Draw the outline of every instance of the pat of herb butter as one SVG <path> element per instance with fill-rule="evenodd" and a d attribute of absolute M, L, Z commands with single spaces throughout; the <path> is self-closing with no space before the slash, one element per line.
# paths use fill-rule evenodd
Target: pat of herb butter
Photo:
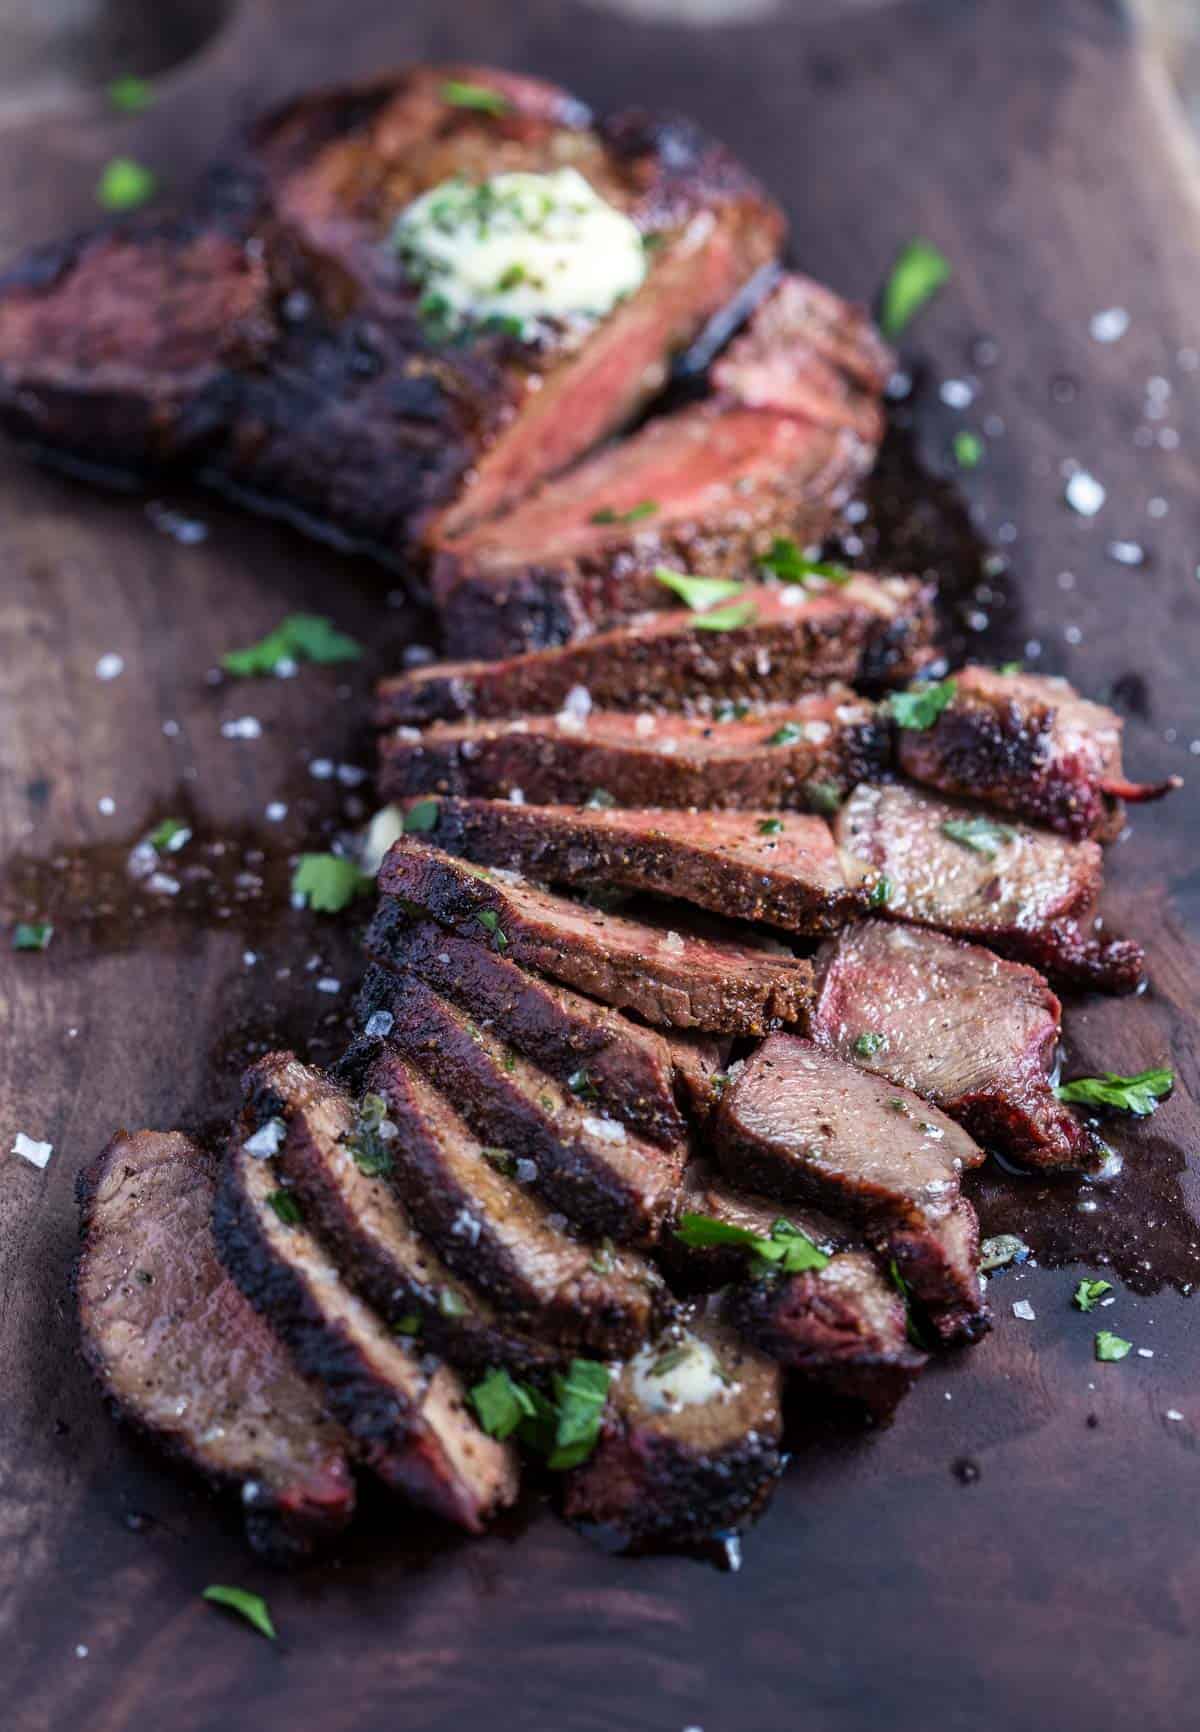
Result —
<path fill-rule="evenodd" d="M 648 269 L 643 237 L 633 221 L 600 196 L 576 169 L 564 168 L 550 173 L 508 172 L 475 183 L 457 176 L 438 185 L 406 207 L 395 223 L 391 242 L 424 290 L 421 306 L 429 321 L 453 332 L 467 325 L 497 324 L 523 336 L 542 321 L 598 318 L 639 287 Z"/>
<path fill-rule="evenodd" d="M 633 1392 L 638 1402 L 651 1412 L 671 1412 L 726 1397 L 730 1392 L 729 1383 L 712 1348 L 697 1337 L 686 1334 L 678 1341 L 660 1341 L 641 1350 L 630 1363 Z"/>

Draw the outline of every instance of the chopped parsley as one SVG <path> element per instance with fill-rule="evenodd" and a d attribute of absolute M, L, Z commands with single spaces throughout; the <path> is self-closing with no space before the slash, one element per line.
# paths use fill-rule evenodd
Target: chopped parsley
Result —
<path fill-rule="evenodd" d="M 881 873 L 872 886 L 868 895 L 868 906 L 875 908 L 887 907 L 890 903 L 893 893 L 894 886 L 888 875 Z"/>
<path fill-rule="evenodd" d="M 482 1146 L 480 1150 L 481 1157 L 498 1172 L 507 1177 L 514 1177 L 517 1165 L 517 1158 L 510 1150 L 497 1146 Z"/>
<path fill-rule="evenodd" d="M 984 452 L 983 442 L 979 435 L 969 430 L 961 430 L 956 433 L 953 443 L 954 457 L 959 467 L 965 470 L 973 470 L 981 463 Z"/>
<path fill-rule="evenodd" d="M 154 196 L 158 185 L 155 174 L 131 157 L 120 156 L 111 160 L 105 167 L 96 188 L 96 198 L 101 207 L 111 212 L 120 213 L 137 208 Z"/>
<path fill-rule="evenodd" d="M 508 97 L 494 88 L 463 81 L 447 80 L 440 86 L 439 95 L 442 101 L 451 106 L 497 115 L 508 113 L 512 106 Z"/>
<path fill-rule="evenodd" d="M 476 912 L 475 918 L 492 936 L 495 940 L 497 950 L 503 953 L 508 947 L 508 941 L 506 935 L 500 927 L 498 914 L 491 910 L 482 910 Z"/>
<path fill-rule="evenodd" d="M 784 825 L 781 819 L 775 818 L 759 820 L 757 827 L 758 833 L 765 836 L 780 835 L 784 830 Z"/>
<path fill-rule="evenodd" d="M 1155 1068 L 1129 1077 L 1106 1072 L 1099 1076 L 1079 1079 L 1057 1087 L 1054 1092 L 1059 1100 L 1070 1103 L 1112 1107 L 1145 1117 L 1155 1111 L 1158 1101 L 1170 1093 L 1174 1085 L 1174 1071 L 1168 1068 Z"/>
<path fill-rule="evenodd" d="M 12 942 L 13 949 L 21 951 L 43 951 L 47 949 L 53 936 L 54 928 L 50 922 L 19 922 L 14 928 Z"/>
<path fill-rule="evenodd" d="M 428 833 L 435 829 L 438 822 L 440 807 L 439 800 L 432 798 L 417 801 L 407 807 L 403 815 L 403 829 L 406 834 L 416 833 L 421 834 Z"/>
<path fill-rule="evenodd" d="M 157 95 L 152 87 L 145 79 L 127 74 L 108 83 L 106 94 L 110 105 L 119 112 L 130 113 L 140 112 L 153 105 Z"/>
<path fill-rule="evenodd" d="M 753 623 L 757 617 L 757 606 L 752 602 L 744 602 L 698 614 L 694 622 L 695 628 L 710 631 L 725 631 L 739 629 Z"/>
<path fill-rule="evenodd" d="M 765 743 L 769 746 L 788 746 L 796 744 L 804 739 L 805 733 L 803 725 L 788 721 L 782 724 L 768 737 Z"/>
<path fill-rule="evenodd" d="M 469 1390 L 470 1398 L 481 1426 L 489 1435 L 502 1440 L 507 1439 L 525 1420 L 536 1417 L 536 1407 L 532 1392 L 512 1377 L 506 1369 L 495 1368 Z"/>
<path fill-rule="evenodd" d="M 906 729 L 923 730 L 931 727 L 956 694 L 957 684 L 953 678 L 939 682 L 919 684 L 905 691 L 891 694 L 887 701 L 887 711 L 898 726 Z"/>
<path fill-rule="evenodd" d="M 621 513 L 613 508 L 601 508 L 592 514 L 589 521 L 594 525 L 625 525 L 635 523 L 655 514 L 659 508 L 657 502 L 652 500 L 644 500 Z"/>
<path fill-rule="evenodd" d="M 438 1308 L 441 1314 L 449 1319 L 467 1314 L 469 1307 L 462 1295 L 449 1287 L 445 1287 L 439 1291 L 438 1300 Z"/>
<path fill-rule="evenodd" d="M 303 661 L 319 664 L 332 664 L 358 659 L 363 651 L 356 640 L 338 631 L 325 616 L 298 613 L 289 615 L 273 630 L 255 644 L 228 652 L 221 659 L 221 665 L 228 672 L 240 677 L 249 677 L 275 673 L 281 665 Z"/>
<path fill-rule="evenodd" d="M 302 854 L 293 873 L 291 888 L 293 897 L 302 898 L 305 905 L 317 912 L 337 913 L 374 887 L 374 879 L 363 871 L 352 861 L 335 854 Z"/>
<path fill-rule="evenodd" d="M 554 1387 L 557 1416 L 553 1448 L 548 1457 L 548 1467 L 554 1471 L 561 1471 L 577 1466 L 591 1455 L 597 1441 L 610 1382 L 610 1371 L 604 1363 L 575 1358 L 565 1375 L 555 1376 Z"/>
<path fill-rule="evenodd" d="M 598 1362 L 575 1358 L 566 1373 L 555 1374 L 551 1399 L 535 1388 L 514 1379 L 507 1371 L 496 1368 L 470 1390 L 470 1398 L 483 1429 L 501 1440 L 515 1434 L 524 1445 L 547 1458 L 549 1469 L 560 1472 L 578 1465 L 592 1453 L 598 1437 L 610 1381 L 608 1366 Z"/>
<path fill-rule="evenodd" d="M 700 1213 L 683 1213 L 674 1236 L 690 1248 L 732 1247 L 745 1250 L 758 1274 L 776 1271 L 783 1274 L 794 1274 L 824 1268 L 830 1259 L 808 1236 L 784 1218 L 776 1220 L 768 1237 Z"/>
<path fill-rule="evenodd" d="M 400 1316 L 392 1326 L 394 1333 L 407 1337 L 417 1337 L 421 1331 L 421 1316 L 413 1311 Z"/>
<path fill-rule="evenodd" d="M 827 816 L 835 814 L 840 808 L 842 801 L 841 789 L 836 783 L 815 780 L 804 783 L 803 791 L 807 805 L 813 811 Z"/>
<path fill-rule="evenodd" d="M 952 273 L 948 260 L 938 249 L 922 239 L 915 239 L 902 250 L 894 265 L 883 291 L 880 322 L 884 335 L 890 339 L 897 337 L 921 308 L 949 281 Z"/>
<path fill-rule="evenodd" d="M 146 840 L 157 852 L 178 852 L 191 837 L 191 829 L 183 819 L 172 817 L 166 817 L 146 836 Z"/>
<path fill-rule="evenodd" d="M 1010 826 L 996 822 L 982 815 L 946 820 L 940 825 L 941 833 L 958 844 L 989 859 L 995 858 L 1001 847 L 1016 839 L 1016 831 Z"/>
<path fill-rule="evenodd" d="M 383 1097 L 369 1092 L 363 1098 L 358 1108 L 353 1128 L 342 1135 L 341 1141 L 350 1153 L 356 1166 L 363 1175 L 370 1178 L 383 1176 L 392 1170 L 393 1160 L 389 1145 L 397 1135 L 396 1128 L 387 1117 L 387 1104 Z"/>
<path fill-rule="evenodd" d="M 276 1634 L 266 1602 L 261 1596 L 233 1586 L 215 1584 L 204 1588 L 202 1597 L 208 1602 L 225 1607 L 237 1613 L 262 1634 L 272 1640 L 276 1640 Z"/>
<path fill-rule="evenodd" d="M 732 600 L 742 595 L 745 585 L 732 580 L 690 575 L 659 565 L 654 568 L 654 578 L 678 596 L 691 611 L 698 612 L 712 608 L 719 602 Z"/>
<path fill-rule="evenodd" d="M 911 1345 L 927 1351 L 929 1345 L 914 1313 L 911 1290 L 900 1270 L 897 1262 L 894 1257 L 889 1263 L 889 1274 L 895 1288 L 903 1300 L 906 1308 L 906 1332 Z"/>
<path fill-rule="evenodd" d="M 796 542 L 788 537 L 776 537 L 767 555 L 759 557 L 759 565 L 781 580 L 806 586 L 810 578 L 816 577 L 838 584 L 848 583 L 851 573 L 844 565 L 834 562 L 815 560 L 806 557 Z"/>
<path fill-rule="evenodd" d="M 853 1044 L 853 1053 L 859 1057 L 871 1057 L 887 1049 L 888 1043 L 888 1037 L 884 1033 L 876 1031 L 865 1031 L 858 1036 Z"/>
<path fill-rule="evenodd" d="M 579 1068 L 567 1077 L 567 1088 L 574 1096 L 592 1103 L 598 1099 L 598 1092 L 586 1068 Z"/>
<path fill-rule="evenodd" d="M 1108 1331 L 1099 1331 L 1094 1338 L 1094 1356 L 1098 1362 L 1117 1362 L 1124 1359 L 1132 1351 L 1132 1343 Z"/>
<path fill-rule="evenodd" d="M 1080 1280 L 1073 1294 L 1073 1303 L 1082 1312 L 1091 1312 L 1103 1296 L 1112 1291 L 1112 1283 L 1102 1279 L 1095 1280 Z"/>
<path fill-rule="evenodd" d="M 280 1221 L 289 1226 L 301 1225 L 302 1214 L 298 1203 L 293 1195 L 285 1190 L 276 1190 L 268 1195 L 266 1200 Z"/>

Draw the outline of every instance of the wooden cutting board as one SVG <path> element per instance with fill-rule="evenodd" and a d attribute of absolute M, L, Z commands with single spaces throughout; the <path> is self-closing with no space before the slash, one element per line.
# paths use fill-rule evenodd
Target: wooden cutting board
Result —
<path fill-rule="evenodd" d="M 2 1146 L 20 1129 L 55 1144 L 47 1171 L 0 1157 L 0 1715 L 17 1732 L 272 1731 L 791 1732 L 1163 1729 L 1193 1725 L 1200 1691 L 1197 1342 L 1194 1279 L 1197 1184 L 1197 813 L 1191 790 L 1138 817 L 1111 857 L 1110 915 L 1148 945 L 1153 985 L 1141 1000 L 1069 1007 L 1071 1069 L 1178 1066 L 1177 1094 L 1143 1127 L 1113 1126 L 1128 1172 L 1110 1191 L 990 1180 L 984 1206 L 1064 1264 L 995 1280 L 996 1330 L 977 1351 L 940 1361 L 882 1435 L 800 1424 L 792 1467 L 733 1575 L 683 1559 L 621 1560 L 592 1549 L 536 1498 L 484 1541 L 447 1539 L 414 1515 L 379 1505 L 330 1566 L 274 1577 L 244 1552 L 234 1514 L 111 1424 L 77 1356 L 70 1295 L 75 1173 L 119 1124 L 217 1129 L 246 1055 L 284 1040 L 325 1058 L 342 1038 L 355 971 L 354 927 L 287 907 L 288 854 L 369 810 L 364 693 L 421 626 L 387 595 L 396 580 L 193 494 L 152 496 L 207 528 L 202 543 L 175 540 L 144 497 L 112 498 L 31 467 L 0 451 L 0 797 L 6 918 L 36 903 L 59 927 L 46 954 L 0 954 Z M 128 149 L 180 186 L 254 109 L 300 87 L 431 55 L 491 60 L 560 79 L 602 107 L 631 101 L 691 109 L 762 173 L 791 210 L 797 262 L 851 294 L 871 296 L 901 244 L 925 234 L 954 261 L 954 282 L 905 341 L 922 459 L 944 475 L 955 430 L 983 431 L 987 457 L 960 488 L 1009 570 L 951 574 L 982 655 L 1021 654 L 1122 705 L 1137 773 L 1187 772 L 1200 745 L 1200 522 L 1196 167 L 1117 5 L 1100 0 L 933 0 L 893 7 L 763 4 L 696 9 L 736 21 L 688 26 L 651 1 L 246 0 L 221 36 L 167 79 L 157 108 L 125 120 L 91 96 L 0 114 L 0 240 L 6 253 L 89 218 L 99 165 Z M 328 613 L 369 647 L 365 661 L 284 681 L 210 683 L 218 657 L 299 608 Z M 129 846 L 166 814 L 189 818 L 196 834 L 176 862 L 185 888 L 148 916 L 123 885 Z M 213 1581 L 265 1592 L 281 1634 L 272 1645 L 200 1601 Z M 1071 1310 L 1073 1283 L 1108 1254 L 1118 1299 L 1096 1319 Z M 1088 522 L 1062 503 L 1066 461 L 1102 480 L 1107 504 Z M 1097 1325 L 1153 1352 L 1104 1366 L 1090 1357 Z M 1098 344 L 1088 320 L 1112 306 L 1129 311 L 1127 335 Z M 974 377 L 979 393 L 965 412 L 940 401 L 940 383 Z M 1140 543 L 1142 565 L 1117 563 L 1111 542 Z M 96 677 L 106 654 L 124 659 L 118 678 Z"/>

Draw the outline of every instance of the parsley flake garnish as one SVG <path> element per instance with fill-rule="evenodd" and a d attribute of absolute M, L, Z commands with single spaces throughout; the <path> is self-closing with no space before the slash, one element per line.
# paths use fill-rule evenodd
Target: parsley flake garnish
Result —
<path fill-rule="evenodd" d="M 503 953 L 508 947 L 508 939 L 500 927 L 498 914 L 491 910 L 482 910 L 476 912 L 475 918 L 495 939 L 497 950 Z"/>
<path fill-rule="evenodd" d="M 576 1097 L 584 1100 L 595 1102 L 598 1098 L 598 1092 L 586 1068 L 579 1068 L 567 1077 L 567 1088 Z"/>
<path fill-rule="evenodd" d="M 216 1584 L 204 1588 L 202 1597 L 207 1601 L 227 1608 L 237 1613 L 262 1634 L 272 1640 L 276 1640 L 276 1634 L 266 1602 L 261 1596 L 236 1587 Z"/>
<path fill-rule="evenodd" d="M 768 737 L 765 743 L 769 746 L 788 746 L 796 744 L 804 739 L 805 733 L 803 725 L 788 721 L 782 724 Z"/>
<path fill-rule="evenodd" d="M 501 92 L 493 88 L 464 81 L 448 80 L 439 87 L 439 95 L 444 102 L 451 106 L 497 115 L 509 112 L 512 106 L 509 98 Z"/>
<path fill-rule="evenodd" d="M 782 820 L 775 818 L 768 818 L 759 821 L 757 826 L 758 834 L 766 836 L 777 835 L 783 833 L 784 827 Z"/>
<path fill-rule="evenodd" d="M 1101 1331 L 1096 1334 L 1094 1342 L 1094 1356 L 1098 1362 L 1117 1362 L 1124 1359 L 1132 1351 L 1132 1343 L 1108 1331 Z"/>
<path fill-rule="evenodd" d="M 886 1034 L 876 1031 L 865 1031 L 858 1036 L 853 1044 L 853 1053 L 859 1057 L 872 1057 L 880 1052 L 885 1051 L 888 1045 L 888 1038 Z"/>
<path fill-rule="evenodd" d="M 589 520 L 592 525 L 625 525 L 637 522 L 655 514 L 659 508 L 657 502 L 652 500 L 644 500 L 623 512 L 608 507 L 602 508 L 593 513 Z"/>
<path fill-rule="evenodd" d="M 365 1176 L 371 1178 L 382 1176 L 391 1171 L 393 1162 L 389 1144 L 396 1139 L 397 1129 L 387 1117 L 387 1102 L 379 1094 L 367 1093 L 363 1098 L 357 1110 L 354 1126 L 342 1136 L 341 1140 L 350 1153 L 359 1171 Z"/>
<path fill-rule="evenodd" d="M 1091 1312 L 1103 1296 L 1112 1290 L 1112 1283 L 1102 1279 L 1095 1280 L 1080 1280 L 1073 1294 L 1073 1303 L 1082 1312 Z"/>
<path fill-rule="evenodd" d="M 959 467 L 965 470 L 972 470 L 981 464 L 984 452 L 983 440 L 975 433 L 968 430 L 960 430 L 955 436 L 953 443 L 954 457 Z"/>
<path fill-rule="evenodd" d="M 293 614 L 288 616 L 271 632 L 255 644 L 228 652 L 221 659 L 221 665 L 228 672 L 240 677 L 249 677 L 274 673 L 281 664 L 304 661 L 325 665 L 357 659 L 362 655 L 361 646 L 352 638 L 338 631 L 327 617 L 308 614 Z"/>
<path fill-rule="evenodd" d="M 918 684 L 903 692 L 894 692 L 887 700 L 888 713 L 896 724 L 904 729 L 923 730 L 931 727 L 956 694 L 957 683 L 953 678 L 939 682 Z"/>
<path fill-rule="evenodd" d="M 106 94 L 110 105 L 118 111 L 128 113 L 141 112 L 154 104 L 157 95 L 149 82 L 137 76 L 125 75 L 108 83 Z"/>
<path fill-rule="evenodd" d="M 1056 1088 L 1055 1093 L 1059 1100 L 1070 1103 L 1111 1107 L 1145 1117 L 1155 1111 L 1159 1100 L 1169 1094 L 1174 1085 L 1174 1072 L 1166 1067 L 1147 1070 L 1134 1076 L 1121 1076 L 1114 1073 L 1104 1073 L 1098 1077 L 1081 1078 Z"/>
<path fill-rule="evenodd" d="M 515 1433 L 525 1446 L 546 1457 L 549 1469 L 560 1472 L 578 1465 L 592 1453 L 598 1437 L 610 1381 L 608 1366 L 598 1362 L 575 1358 L 565 1373 L 554 1376 L 551 1398 L 500 1369 L 492 1370 L 469 1394 L 482 1428 L 494 1437 L 507 1438 Z"/>
<path fill-rule="evenodd" d="M 287 1190 L 276 1190 L 268 1195 L 266 1200 L 281 1222 L 289 1226 L 299 1225 L 302 1221 L 302 1214 L 296 1198 Z"/>
<path fill-rule="evenodd" d="M 725 631 L 734 630 L 754 623 L 757 616 L 757 606 L 752 602 L 742 602 L 723 608 L 714 609 L 697 615 L 694 621 L 695 628 L 709 631 Z"/>
<path fill-rule="evenodd" d="M 407 1337 L 417 1337 L 421 1331 L 421 1318 L 418 1313 L 410 1312 L 400 1316 L 392 1326 L 394 1333 Z"/>
<path fill-rule="evenodd" d="M 292 876 L 291 887 L 293 897 L 303 898 L 305 904 L 316 912 L 338 913 L 360 896 L 368 893 L 374 887 L 374 879 L 361 871 L 354 862 L 336 854 L 302 854 Z"/>
<path fill-rule="evenodd" d="M 916 314 L 950 279 L 952 272 L 948 261 L 938 249 L 922 239 L 916 239 L 908 244 L 899 255 L 883 291 L 880 322 L 884 335 L 890 339 L 897 337 Z"/>
<path fill-rule="evenodd" d="M 870 907 L 875 908 L 887 907 L 890 903 L 893 893 L 893 885 L 891 879 L 885 874 L 881 873 L 870 889 L 867 900 Z"/>
<path fill-rule="evenodd" d="M 825 1268 L 830 1258 L 807 1235 L 784 1218 L 775 1221 L 769 1238 L 701 1213 L 683 1213 L 674 1234 L 681 1242 L 693 1249 L 726 1246 L 745 1249 L 758 1273 L 777 1271 L 786 1275 Z"/>
<path fill-rule="evenodd" d="M 1016 832 L 1010 826 L 996 822 L 982 815 L 946 820 L 940 825 L 941 833 L 958 844 L 989 859 L 995 858 L 1001 847 L 1016 838 Z"/>
<path fill-rule="evenodd" d="M 157 179 L 149 169 L 131 157 L 119 156 L 111 160 L 105 167 L 96 188 L 96 199 L 103 209 L 116 213 L 125 212 L 139 207 L 153 197 L 157 189 Z"/>
<path fill-rule="evenodd" d="M 552 1471 L 563 1471 L 578 1465 L 590 1456 L 597 1441 L 610 1382 L 610 1373 L 606 1364 L 582 1359 L 571 1361 L 567 1374 L 554 1377 L 554 1389 L 557 1412 L 554 1442 L 547 1464 Z"/>
<path fill-rule="evenodd" d="M 659 565 L 654 570 L 654 578 L 678 595 L 691 611 L 698 612 L 714 607 L 719 602 L 731 600 L 742 595 L 745 586 L 733 580 L 690 575 Z"/>
<path fill-rule="evenodd" d="M 192 832 L 185 820 L 173 817 L 166 817 L 146 836 L 146 840 L 157 852 L 178 852 L 191 837 Z"/>
<path fill-rule="evenodd" d="M 532 1393 L 501 1367 L 488 1372 L 482 1381 L 471 1388 L 469 1394 L 481 1427 L 490 1435 L 501 1440 L 507 1439 L 527 1419 L 535 1417 L 536 1407 Z"/>
<path fill-rule="evenodd" d="M 815 780 L 804 783 L 803 792 L 807 805 L 812 811 L 824 815 L 833 815 L 839 810 L 842 802 L 842 791 L 836 783 Z"/>
<path fill-rule="evenodd" d="M 806 557 L 796 542 L 788 537 L 776 537 L 767 555 L 760 557 L 758 562 L 761 567 L 783 581 L 806 586 L 810 578 L 820 578 L 840 585 L 849 581 L 851 573 L 844 565 L 836 562 L 816 560 Z"/>
<path fill-rule="evenodd" d="M 415 802 L 406 809 L 403 815 L 403 829 L 406 834 L 418 833 L 423 834 L 434 830 L 438 822 L 440 807 L 438 799 L 429 798 Z"/>
<path fill-rule="evenodd" d="M 47 949 L 53 936 L 54 928 L 50 922 L 19 922 L 14 928 L 12 942 L 13 949 L 21 951 L 43 951 Z"/>

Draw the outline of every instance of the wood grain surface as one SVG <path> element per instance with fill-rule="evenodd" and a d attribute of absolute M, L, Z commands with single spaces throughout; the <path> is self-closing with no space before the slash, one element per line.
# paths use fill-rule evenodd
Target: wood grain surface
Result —
<path fill-rule="evenodd" d="M 504 1529 L 468 1543 L 380 1503 L 330 1565 L 274 1577 L 245 1553 L 234 1513 L 113 1425 L 77 1356 L 70 1295 L 74 1174 L 119 1124 L 216 1129 L 246 1054 L 282 1037 L 323 1058 L 337 1047 L 355 973 L 354 928 L 287 907 L 288 854 L 369 810 L 363 693 L 421 626 L 387 595 L 394 580 L 197 496 L 166 501 L 208 527 L 196 546 L 173 540 L 143 497 L 108 497 L 0 453 L 0 815 L 6 920 L 38 903 L 58 927 L 46 954 L 0 954 L 0 1126 L 54 1142 L 47 1171 L 0 1156 L 0 1723 L 16 1732 L 451 1731 L 497 1725 L 509 1732 L 859 1732 L 1170 1729 L 1193 1725 L 1200 1692 L 1196 1302 L 1179 1290 L 1196 1279 L 1200 1078 L 1196 1038 L 1200 828 L 1192 790 L 1142 815 L 1110 857 L 1110 913 L 1149 946 L 1153 986 L 1136 1002 L 1079 1002 L 1067 1014 L 1071 1068 L 1134 1071 L 1172 1056 L 1181 1086 L 1146 1126 L 1113 1126 L 1127 1171 L 1111 1188 L 987 1181 L 988 1223 L 1018 1224 L 1044 1259 L 993 1283 L 997 1329 L 978 1350 L 939 1362 L 881 1435 L 798 1422 L 792 1467 L 733 1575 L 681 1559 L 621 1560 L 592 1549 L 533 1495 Z M 129 149 L 179 187 L 258 106 L 303 86 L 423 56 L 473 56 L 559 78 L 602 107 L 630 101 L 691 109 L 767 177 L 792 214 L 798 263 L 849 293 L 871 296 L 901 243 L 924 233 L 953 259 L 955 280 L 904 345 L 918 385 L 912 417 L 924 462 L 944 474 L 958 427 L 985 432 L 987 459 L 960 482 L 980 530 L 1010 561 L 1007 573 L 953 573 L 984 654 L 1022 653 L 1124 707 L 1137 774 L 1187 773 L 1199 744 L 1200 386 L 1200 222 L 1184 152 L 1118 7 L 1100 0 L 935 0 L 882 8 L 752 7 L 742 22 L 690 27 L 603 3 L 480 0 L 246 0 L 222 34 L 167 79 L 157 107 L 129 120 L 86 93 L 34 113 L 5 110 L 0 158 L 0 252 L 90 220 L 98 167 Z M 257 683 L 210 681 L 220 655 L 300 607 L 328 613 L 370 647 L 364 662 Z M 121 869 L 131 843 L 168 813 L 193 821 L 180 897 L 130 898 Z M 1154 1354 L 1097 1366 L 1091 1319 L 1071 1310 L 1073 1282 L 1105 1258 L 1119 1298 L 1100 1321 Z M 200 1601 L 212 1581 L 267 1593 L 281 1637 L 274 1646 Z M 1074 459 L 1104 482 L 1108 501 L 1090 522 L 1063 505 L 1063 463 Z M 1114 305 L 1131 314 L 1121 342 L 1095 343 L 1088 319 Z M 980 390 L 966 412 L 940 401 L 939 382 L 973 376 Z M 221 723 L 254 715 L 262 737 L 227 738 Z M 1139 568 L 1106 554 L 1113 540 L 1145 547 Z M 351 767 L 341 780 L 312 775 L 312 760 Z M 112 651 L 125 671 L 105 682 L 94 667 Z"/>

